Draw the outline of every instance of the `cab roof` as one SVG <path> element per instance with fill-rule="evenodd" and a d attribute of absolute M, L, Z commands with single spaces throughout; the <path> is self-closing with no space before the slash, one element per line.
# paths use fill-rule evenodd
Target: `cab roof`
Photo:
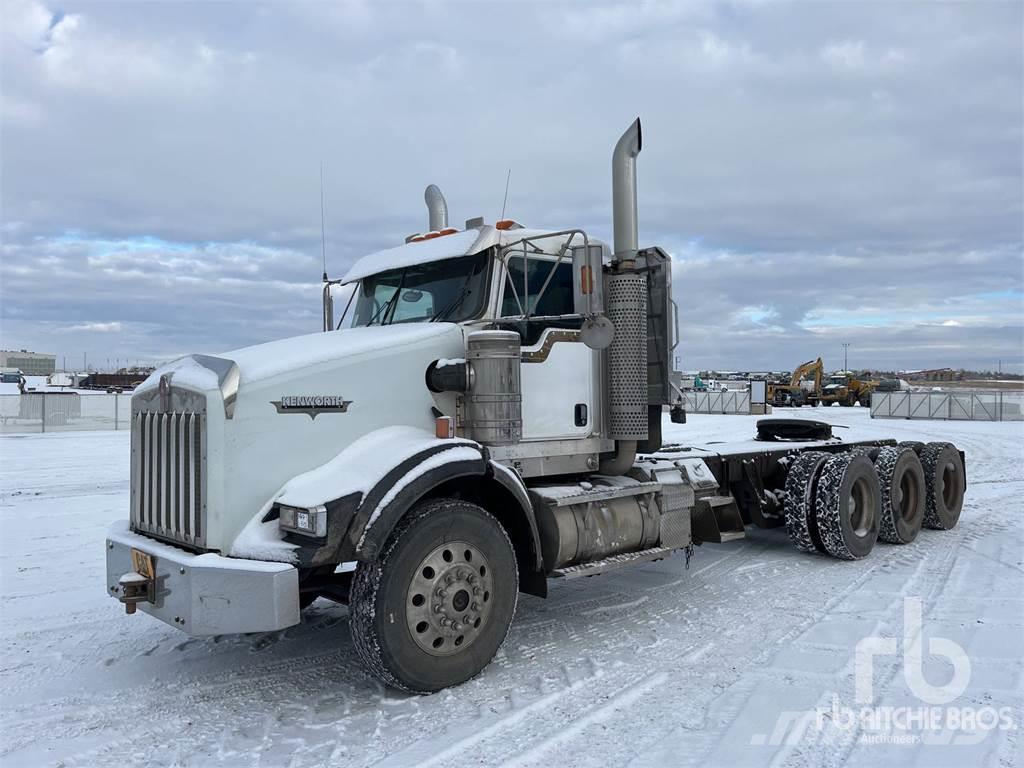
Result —
<path fill-rule="evenodd" d="M 525 238 L 548 234 L 548 230 L 529 229 L 523 228 L 500 230 L 491 225 L 482 226 L 378 251 L 362 257 L 352 266 L 342 279 L 342 283 L 351 283 L 371 275 L 396 269 L 475 254 L 496 245 L 509 245 Z M 556 254 L 570 235 L 557 235 L 532 243 L 544 253 Z M 591 244 L 604 244 L 591 238 Z M 582 240 L 577 236 L 577 243 L 582 244 Z"/>

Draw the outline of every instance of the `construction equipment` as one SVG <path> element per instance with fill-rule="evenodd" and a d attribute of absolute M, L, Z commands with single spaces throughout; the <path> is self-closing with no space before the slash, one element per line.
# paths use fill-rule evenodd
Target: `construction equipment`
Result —
<path fill-rule="evenodd" d="M 774 406 L 790 406 L 817 405 L 822 390 L 823 364 L 821 357 L 814 360 L 803 363 L 794 370 L 788 384 L 771 383 L 767 385 L 766 399 Z"/>
<path fill-rule="evenodd" d="M 836 403 L 845 407 L 850 407 L 856 404 L 866 407 L 870 407 L 871 393 L 877 389 L 881 382 L 876 380 L 862 380 L 857 378 L 849 372 L 839 372 L 829 377 L 829 383 L 822 387 L 820 393 L 820 403 L 824 406 L 830 406 Z"/>
<path fill-rule="evenodd" d="M 319 597 L 346 603 L 354 646 L 366 666 L 385 683 L 408 691 L 429 692 L 465 681 L 488 665 L 509 631 L 519 591 L 544 597 L 550 580 L 602 574 L 630 564 L 649 563 L 702 543 L 742 539 L 747 526 L 785 527 L 798 548 L 850 560 L 868 555 L 879 536 L 909 544 L 923 524 L 948 529 L 957 523 L 965 488 L 963 456 L 948 443 L 900 448 L 891 440 L 842 443 L 825 423 L 763 419 L 755 441 L 697 447 L 663 443 L 663 410 L 674 403 L 670 363 L 678 335 L 668 253 L 638 246 L 636 168 L 642 133 L 638 119 L 620 138 L 612 155 L 613 245 L 602 243 L 576 227 L 553 232 L 473 218 L 462 231 L 448 225 L 446 201 L 435 186 L 426 192 L 430 231 L 357 261 L 340 281 L 323 278 L 323 332 L 213 355 L 192 354 L 156 370 L 132 395 L 130 518 L 107 531 L 107 590 L 131 612 L 146 613 L 193 635 L 275 631 L 297 624 L 301 609 Z M 350 293 L 337 326 L 332 289 Z"/>

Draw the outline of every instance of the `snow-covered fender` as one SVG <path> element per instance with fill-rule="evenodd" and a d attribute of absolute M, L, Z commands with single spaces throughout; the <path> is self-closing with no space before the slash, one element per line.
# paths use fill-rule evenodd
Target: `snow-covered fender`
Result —
<path fill-rule="evenodd" d="M 540 541 L 533 508 L 521 479 L 515 472 L 491 460 L 485 447 L 466 438 L 440 439 L 425 430 L 409 427 L 389 427 L 374 431 L 353 442 L 331 460 L 288 481 L 238 537 L 231 551 L 231 556 L 288 561 L 301 569 L 321 568 L 352 560 L 373 561 L 399 519 L 426 496 L 456 496 L 481 505 L 503 524 L 515 547 L 520 569 L 520 586 L 527 594 L 546 595 L 546 581 L 543 574 Z M 327 536 L 318 539 L 278 530 L 279 506 L 309 507 L 324 506 L 327 513 Z"/>
<path fill-rule="evenodd" d="M 428 496 L 445 495 L 450 487 L 452 494 L 480 504 L 499 520 L 506 529 L 515 547 L 520 570 L 520 588 L 531 595 L 546 596 L 546 580 L 543 573 L 540 538 L 532 505 L 526 489 L 518 475 L 506 467 L 491 460 L 485 447 L 466 443 L 451 445 L 442 440 L 440 445 L 435 445 L 402 461 L 376 484 L 364 497 L 349 528 L 347 545 L 352 547 L 355 559 L 369 562 L 375 559 L 398 521 L 422 499 Z"/>

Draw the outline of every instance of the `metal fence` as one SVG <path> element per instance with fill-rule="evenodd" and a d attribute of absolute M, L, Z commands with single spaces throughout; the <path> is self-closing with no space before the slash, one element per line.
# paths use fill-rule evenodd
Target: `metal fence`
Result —
<path fill-rule="evenodd" d="M 873 392 L 871 403 L 871 418 L 886 418 L 993 421 L 1024 420 L 1024 392 L 1012 391 L 968 391 L 919 392 Z"/>
<path fill-rule="evenodd" d="M 685 408 L 688 413 L 717 414 L 751 414 L 751 399 L 749 391 L 691 391 L 683 393 Z"/>
<path fill-rule="evenodd" d="M 0 394 L 0 433 L 32 433 L 97 430 L 122 430 L 130 428 L 131 394 L 57 392 L 31 393 L 22 394 Z"/>

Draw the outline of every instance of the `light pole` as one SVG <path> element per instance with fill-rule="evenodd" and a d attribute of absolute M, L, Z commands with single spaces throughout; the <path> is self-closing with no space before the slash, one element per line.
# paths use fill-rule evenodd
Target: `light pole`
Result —
<path fill-rule="evenodd" d="M 848 348 L 850 345 L 850 343 L 842 343 L 844 351 L 844 372 L 848 372 Z"/>

